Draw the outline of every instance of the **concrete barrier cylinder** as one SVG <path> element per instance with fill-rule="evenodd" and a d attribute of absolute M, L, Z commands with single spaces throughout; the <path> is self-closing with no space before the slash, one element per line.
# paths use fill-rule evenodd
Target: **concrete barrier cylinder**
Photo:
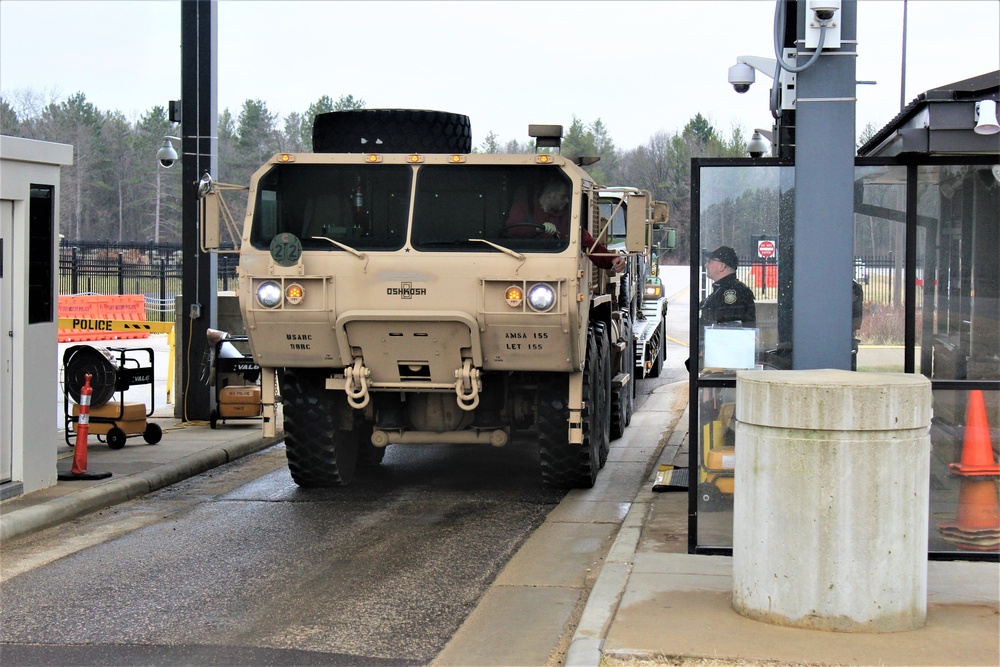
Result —
<path fill-rule="evenodd" d="M 736 456 L 733 535 L 733 606 L 740 614 L 762 622 L 794 627 L 850 632 L 891 632 L 918 629 L 926 622 L 931 396 L 930 380 L 920 375 L 859 373 L 835 370 L 804 371 L 741 371 L 737 373 L 736 420 Z"/>

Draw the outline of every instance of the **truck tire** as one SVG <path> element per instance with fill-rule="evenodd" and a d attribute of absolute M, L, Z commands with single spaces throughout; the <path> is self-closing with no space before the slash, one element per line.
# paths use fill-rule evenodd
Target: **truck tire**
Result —
<path fill-rule="evenodd" d="M 627 328 L 623 333 L 627 342 L 625 351 L 619 357 L 618 370 L 611 375 L 622 373 L 631 375 L 631 379 L 625 386 L 612 390 L 611 405 L 610 439 L 617 439 L 622 437 L 626 428 L 630 423 L 634 409 L 635 369 L 635 344 L 631 328 Z"/>
<path fill-rule="evenodd" d="M 364 422 L 358 426 L 358 466 L 364 468 L 373 468 L 378 466 L 382 463 L 386 451 L 386 447 L 376 447 L 371 441 L 371 437 L 373 430 L 373 424 L 370 422 Z"/>
<path fill-rule="evenodd" d="M 547 486 L 557 488 L 590 488 L 594 485 L 600 466 L 600 416 L 604 411 L 597 404 L 596 377 L 597 373 L 598 341 L 593 327 L 588 330 L 583 392 L 585 405 L 582 415 L 583 445 L 573 445 L 568 442 L 569 401 L 568 379 L 566 375 L 553 373 L 541 374 L 537 389 L 537 413 L 542 481 Z"/>
<path fill-rule="evenodd" d="M 468 116 L 438 111 L 403 109 L 362 109 L 323 113 L 316 116 L 313 128 L 313 153 L 357 153 L 368 152 L 391 153 L 470 153 L 472 149 L 471 126 Z"/>
<path fill-rule="evenodd" d="M 598 415 L 600 428 L 599 433 L 599 466 L 603 468 L 610 450 L 612 393 L 611 388 L 611 368 L 610 343 L 605 322 L 595 322 L 594 326 L 598 350 L 596 371 L 594 378 L 596 398 L 594 404 L 599 411 Z"/>
<path fill-rule="evenodd" d="M 347 485 L 352 480 L 356 469 L 361 431 L 353 414 L 345 415 L 343 411 L 352 411 L 343 396 L 325 389 L 325 373 L 312 369 L 285 369 L 282 390 L 286 454 L 289 470 L 295 484 L 304 487 L 330 487 Z M 349 430 L 341 429 L 345 419 L 354 426 Z"/>

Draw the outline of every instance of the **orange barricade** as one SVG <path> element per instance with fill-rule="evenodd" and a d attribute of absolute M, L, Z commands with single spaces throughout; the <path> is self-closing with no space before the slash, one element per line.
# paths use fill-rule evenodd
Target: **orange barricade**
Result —
<path fill-rule="evenodd" d="M 60 318 L 113 320 L 134 321 L 146 321 L 145 295 L 85 295 L 59 296 L 58 314 Z M 58 333 L 58 342 L 69 342 L 137 338 L 148 338 L 150 334 L 146 332 L 114 332 L 110 331 L 94 332 L 59 328 Z"/>
<path fill-rule="evenodd" d="M 773 289 L 777 287 L 777 265 L 769 265 L 753 264 L 751 267 L 751 274 L 750 278 L 753 287 L 761 289 L 765 287 L 769 289 Z"/>

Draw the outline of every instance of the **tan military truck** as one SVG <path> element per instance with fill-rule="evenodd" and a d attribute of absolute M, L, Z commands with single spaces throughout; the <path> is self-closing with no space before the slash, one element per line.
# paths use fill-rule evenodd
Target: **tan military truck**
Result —
<path fill-rule="evenodd" d="M 600 190 L 575 159 L 554 154 L 472 154 L 468 117 L 444 112 L 393 109 L 334 112 L 316 117 L 313 154 L 277 154 L 252 175 L 243 230 L 225 216 L 224 187 L 206 175 L 201 182 L 203 249 L 214 250 L 223 245 L 220 229 L 227 222 L 239 253 L 239 299 L 250 347 L 261 370 L 265 429 L 274 429 L 275 377 L 280 387 L 289 470 L 295 482 L 304 487 L 347 485 L 360 465 L 379 464 L 387 445 L 463 443 L 503 446 L 518 436 L 537 439 L 544 483 L 558 487 L 591 487 L 607 457 L 614 409 L 617 436 L 631 418 L 635 366 L 629 340 L 641 301 L 639 258 L 648 256 L 651 233 L 648 192 L 629 192 L 623 249 L 629 266 L 622 274 L 594 267 L 582 240 L 585 226 L 596 239 L 607 239 L 607 216 L 601 216 Z M 512 211 L 530 209 L 544 184 L 555 181 L 568 188 L 568 233 L 551 235 L 530 218 L 512 219 Z M 539 148 L 558 147 L 561 126 L 529 126 Z"/>
<path fill-rule="evenodd" d="M 658 377 L 664 365 L 666 353 L 666 319 L 668 308 L 668 299 L 659 276 L 659 252 L 671 252 L 676 246 L 676 229 L 665 227 L 669 217 L 669 203 L 658 201 L 650 201 L 647 196 L 632 199 L 632 206 L 648 207 L 653 236 L 653 243 L 650 254 L 637 257 L 638 282 L 636 288 L 642 290 L 638 311 L 630 314 L 631 331 L 637 378 Z M 608 219 L 609 248 L 624 248 L 626 229 L 627 208 L 630 204 L 629 195 L 644 195 L 643 191 L 633 187 L 616 187 L 600 190 L 599 197 L 602 216 Z M 612 425 L 612 435 L 616 435 L 615 414 L 613 410 Z M 622 286 L 627 289 L 629 285 L 627 281 Z"/>

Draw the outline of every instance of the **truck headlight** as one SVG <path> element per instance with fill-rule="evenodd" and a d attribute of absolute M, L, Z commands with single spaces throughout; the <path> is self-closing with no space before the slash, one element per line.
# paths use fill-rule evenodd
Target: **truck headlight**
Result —
<path fill-rule="evenodd" d="M 274 308 L 280 305 L 283 296 L 281 288 L 276 282 L 271 281 L 267 281 L 258 286 L 256 293 L 258 303 L 267 308 Z"/>
<path fill-rule="evenodd" d="M 528 291 L 527 298 L 528 303 L 533 310 L 540 312 L 546 312 L 552 309 L 556 301 L 556 295 L 552 287 L 544 283 L 534 284 Z"/>

